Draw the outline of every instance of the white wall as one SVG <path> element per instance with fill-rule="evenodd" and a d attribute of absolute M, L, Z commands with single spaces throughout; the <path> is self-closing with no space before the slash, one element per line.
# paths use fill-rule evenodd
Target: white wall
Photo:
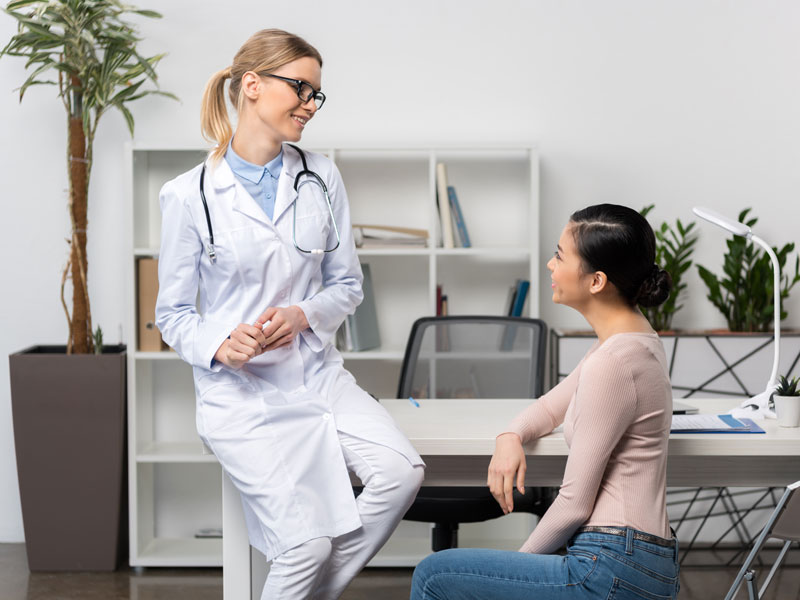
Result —
<path fill-rule="evenodd" d="M 690 207 L 701 203 L 734 216 L 745 206 L 754 206 L 762 236 L 776 244 L 798 239 L 800 171 L 800 4 L 789 0 L 672 0 L 540 1 L 408 0 L 390 3 L 352 0 L 263 3 L 229 0 L 223 13 L 219 3 L 174 0 L 142 4 L 165 14 L 161 22 L 142 22 L 143 52 L 169 52 L 159 69 L 162 87 L 181 96 L 181 104 L 157 97 L 134 104 L 138 140 L 148 144 L 198 144 L 199 101 L 205 81 L 213 71 L 228 66 L 237 47 L 258 27 L 280 27 L 301 34 L 318 47 L 325 59 L 323 86 L 330 100 L 305 133 L 307 146 L 443 145 L 538 142 L 542 157 L 541 251 L 548 257 L 570 212 L 589 204 L 608 200 L 636 207 L 655 202 L 654 219 L 691 219 Z M 2 274 L 0 356 L 37 343 L 65 343 L 67 330 L 58 295 L 69 229 L 65 205 L 65 118 L 52 88 L 33 88 L 21 106 L 12 90 L 24 81 L 23 60 L 0 59 L 0 113 L 2 121 L 0 176 L 4 182 L 0 267 Z M 109 114 L 100 126 L 91 190 L 89 260 L 93 316 L 111 342 L 132 342 L 134 332 L 121 330 L 124 317 L 122 180 L 125 127 L 119 115 Z M 18 541 L 23 537 L 14 458 L 7 362 L 2 361 L 0 376 L 0 541 Z M 674 323 L 679 327 L 723 327 L 724 322 L 706 300 L 702 284 L 694 271 L 690 277 L 690 299 Z M 724 235 L 703 225 L 697 261 L 716 270 L 721 264 Z M 552 325 L 583 327 L 580 317 L 550 303 L 545 270 L 540 288 L 543 317 Z M 800 289 L 789 304 L 791 326 L 800 326 Z M 0 44 L 12 35 L 15 22 L 0 15 Z"/>

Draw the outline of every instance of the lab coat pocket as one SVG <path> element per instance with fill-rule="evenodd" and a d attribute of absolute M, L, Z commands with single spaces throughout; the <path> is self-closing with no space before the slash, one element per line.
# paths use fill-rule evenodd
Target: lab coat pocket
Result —
<path fill-rule="evenodd" d="M 233 372 L 224 370 L 197 380 L 198 406 L 198 420 L 202 425 L 202 434 L 209 438 L 235 436 L 251 423 L 262 418 L 263 404 L 257 389 L 242 376 Z"/>

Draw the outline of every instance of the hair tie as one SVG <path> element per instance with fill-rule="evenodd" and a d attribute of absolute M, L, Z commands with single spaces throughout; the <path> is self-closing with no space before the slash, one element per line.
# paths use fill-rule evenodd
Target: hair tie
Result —
<path fill-rule="evenodd" d="M 650 278 L 655 278 L 660 273 L 661 269 L 657 264 L 654 264 L 651 270 L 650 274 Z"/>
<path fill-rule="evenodd" d="M 228 67 L 222 71 L 222 74 L 224 78 L 228 79 L 232 78 L 232 67 Z"/>

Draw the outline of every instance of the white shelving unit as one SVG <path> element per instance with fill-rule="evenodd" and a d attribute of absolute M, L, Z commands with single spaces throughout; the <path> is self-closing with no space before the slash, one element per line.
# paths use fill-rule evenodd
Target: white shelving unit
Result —
<path fill-rule="evenodd" d="M 394 397 L 408 333 L 416 318 L 435 314 L 437 284 L 447 294 L 450 314 L 503 314 L 508 290 L 518 277 L 532 282 L 526 315 L 538 316 L 539 254 L 538 250 L 539 188 L 538 154 L 535 147 L 447 149 L 376 149 L 338 148 L 321 150 L 335 162 L 343 175 L 354 223 L 398 225 L 429 230 L 431 237 L 427 248 L 372 248 L 359 250 L 360 259 L 371 266 L 382 345 L 377 350 L 344 353 L 346 364 L 364 388 L 379 397 Z M 195 401 L 191 370 L 174 352 L 132 351 L 128 362 L 129 442 L 130 560 L 132 566 L 221 566 L 222 555 L 221 539 L 194 538 L 197 530 L 221 527 L 221 469 L 212 455 L 205 454 L 195 428 Z M 204 160 L 204 149 L 130 145 L 126 148 L 129 214 L 127 280 L 129 284 L 128 329 L 132 347 L 136 346 L 137 316 L 136 259 L 158 256 L 161 228 L 158 194 L 162 184 Z M 448 183 L 456 188 L 473 247 L 446 249 L 436 246 L 438 222 L 435 173 L 437 161 L 447 164 Z M 391 565 L 413 564 L 429 547 L 428 530 L 425 524 L 404 523 L 372 564 Z M 471 536 L 487 546 L 487 530 L 501 531 L 494 546 L 513 548 L 531 525 L 499 526 L 497 520 L 484 531 L 479 524 L 462 527 L 461 540 L 467 546 Z"/>

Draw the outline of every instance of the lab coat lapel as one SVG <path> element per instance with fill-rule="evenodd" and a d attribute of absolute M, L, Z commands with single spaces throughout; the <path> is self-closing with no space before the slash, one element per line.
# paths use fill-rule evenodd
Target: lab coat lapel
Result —
<path fill-rule="evenodd" d="M 298 194 L 293 187 L 296 175 L 302 168 L 302 164 L 299 155 L 295 149 L 284 145 L 283 166 L 279 179 L 273 216 L 273 222 L 277 223 L 282 214 L 291 206 L 296 199 Z"/>
<path fill-rule="evenodd" d="M 218 196 L 228 201 L 232 209 L 266 225 L 271 224 L 267 216 L 261 208 L 237 180 L 228 163 L 223 158 L 213 171 L 213 177 L 215 190 Z"/>

